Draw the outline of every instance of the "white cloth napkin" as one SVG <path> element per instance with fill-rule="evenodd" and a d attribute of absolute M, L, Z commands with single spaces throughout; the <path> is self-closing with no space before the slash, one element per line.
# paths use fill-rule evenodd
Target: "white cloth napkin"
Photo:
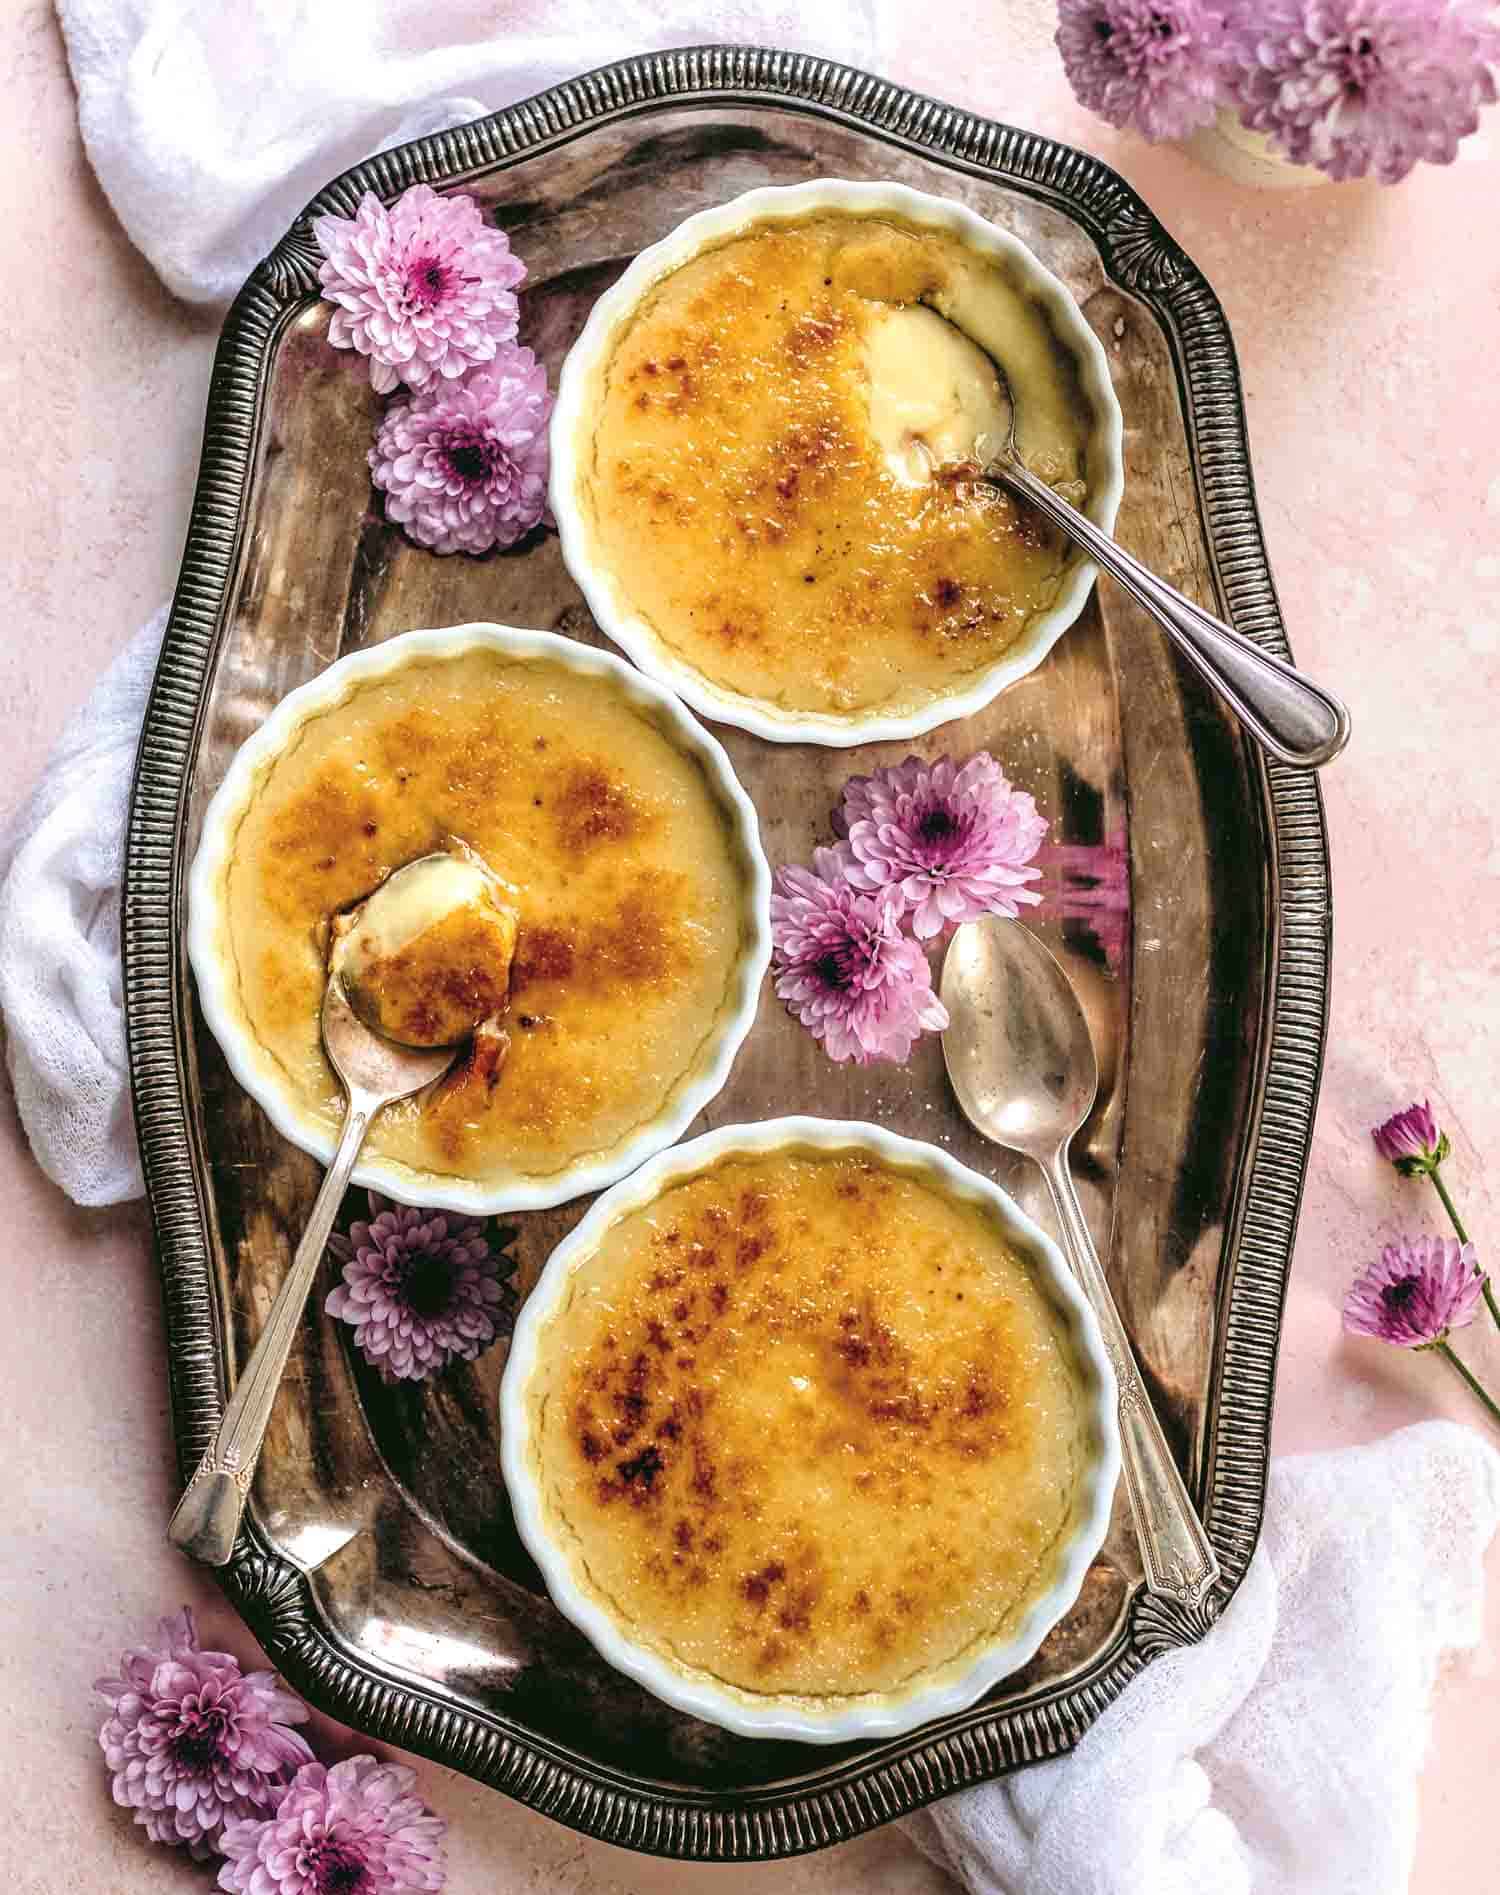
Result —
<path fill-rule="evenodd" d="M 1072 1756 L 955 1798 L 909 1821 L 908 1833 L 977 1895 L 1396 1895 L 1409 1875 L 1431 1683 L 1442 1654 L 1477 1641 L 1484 1551 L 1500 1516 L 1500 1458 L 1472 1431 L 1432 1422 L 1374 1447 L 1284 1461 L 1273 1472 L 1265 1543 L 1227 1616 L 1203 1644 L 1155 1663 L 1098 1722 Z M 322 182 L 376 148 L 460 121 L 621 53 L 715 39 L 761 41 L 878 65 L 878 8 L 900 0 L 820 0 L 816 8 L 614 0 L 603 30 L 588 0 L 541 0 L 508 9 L 499 34 L 491 0 L 58 0 L 89 154 L 122 224 L 172 289 L 195 302 L 224 302 Z M 117 920 L 125 809 L 135 743 L 166 615 L 161 612 L 129 643 L 64 734 L 41 784 L 0 845 L 0 1007 L 19 1110 L 43 1168 L 81 1204 L 115 1203 L 142 1190 L 128 1103 Z"/>
<path fill-rule="evenodd" d="M 376 151 L 474 118 L 614 59 L 669 47 L 719 42 L 758 44 L 820 54 L 868 67 L 879 63 L 878 10 L 896 0 L 608 0 L 360 0 L 58 0 L 88 155 L 125 230 L 174 293 L 192 302 L 227 302 L 314 194 L 338 173 Z"/>
<path fill-rule="evenodd" d="M 115 1204 L 143 1193 L 132 1115 L 123 1011 L 119 926 L 126 811 L 138 736 L 167 617 L 164 607 L 126 645 L 64 730 L 38 786 L 0 839 L 0 1019 L 4 1022 L 7 1059 L 19 1114 L 42 1169 L 74 1200 L 89 1207 Z"/>
<path fill-rule="evenodd" d="M 1476 1645 L 1481 1635 L 1485 1550 L 1500 1520 L 1500 1455 L 1472 1429 L 1433 1420 L 1366 1447 L 1284 1458 L 1272 1468 L 1263 1542 L 1235 1599 L 1203 1643 L 1155 1661 L 1094 1724 L 1070 1756 L 947 1800 L 906 1823 L 912 1839 L 978 1895 L 1405 1895 L 1417 1833 L 1417 1776 L 1427 1744 L 1431 1687 L 1444 1654 Z"/>

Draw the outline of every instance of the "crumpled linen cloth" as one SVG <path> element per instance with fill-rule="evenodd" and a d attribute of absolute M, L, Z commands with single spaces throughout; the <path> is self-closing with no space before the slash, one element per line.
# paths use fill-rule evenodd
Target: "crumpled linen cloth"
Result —
<path fill-rule="evenodd" d="M 866 67 L 879 65 L 879 10 L 903 0 L 631 0 L 268 0 L 56 0 L 79 102 L 79 124 L 91 161 L 122 225 L 174 293 L 192 302 L 226 303 L 315 193 L 340 172 L 377 151 L 475 118 L 615 59 L 666 48 L 709 43 L 757 44 L 823 55 Z"/>
<path fill-rule="evenodd" d="M 976 1895 L 1397 1895 L 1409 1877 L 1431 1684 L 1443 1656 L 1478 1640 L 1483 1553 L 1500 1517 L 1500 1458 L 1475 1432 L 1435 1421 L 1370 1447 L 1282 1461 L 1273 1469 L 1265 1540 L 1235 1601 L 1206 1641 L 1149 1666 L 1068 1757 L 950 1799 L 908 1821 L 907 1833 Z M 172 289 L 195 302 L 224 303 L 317 187 L 371 150 L 463 120 L 619 54 L 720 38 L 792 46 L 878 67 L 878 0 L 738 8 L 616 0 L 602 30 L 581 0 L 542 0 L 498 18 L 489 0 L 261 0 L 58 0 L 90 156 L 122 223 Z M 163 610 L 129 642 L 64 734 L 41 783 L 0 842 L 0 1013 L 20 1112 L 42 1166 L 80 1204 L 116 1203 L 142 1190 L 129 1110 L 118 949 L 118 904 L 127 793 L 138 731 L 166 618 Z"/>
<path fill-rule="evenodd" d="M 120 903 L 127 805 L 140 727 L 167 619 L 164 607 L 130 640 L 65 728 L 39 784 L 0 838 L 0 1017 L 17 1109 L 42 1169 L 75 1201 L 88 1207 L 115 1204 L 143 1193 L 130 1098 L 120 957 Z"/>
<path fill-rule="evenodd" d="M 1474 1646 L 1481 1637 L 1485 1551 L 1500 1519 L 1500 1456 L 1474 1429 L 1430 1420 L 1368 1446 L 1283 1458 L 1272 1467 L 1263 1540 L 1235 1599 L 1201 1644 L 1159 1658 L 1100 1717 L 1069 1756 L 947 1800 L 907 1821 L 907 1833 L 976 1895 L 1406 1895 L 1417 1834 L 1417 1777 L 1426 1747 L 1431 1689 L 1444 1655 Z"/>

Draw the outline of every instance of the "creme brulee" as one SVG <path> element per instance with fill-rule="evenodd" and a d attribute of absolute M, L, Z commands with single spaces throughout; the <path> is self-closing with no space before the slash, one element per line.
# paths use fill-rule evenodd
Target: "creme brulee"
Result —
<path fill-rule="evenodd" d="M 335 1128 L 342 1096 L 320 1049 L 318 1021 L 334 915 L 400 873 L 408 884 L 400 904 L 370 902 L 366 925 L 348 937 L 346 979 L 402 1038 L 429 1044 L 500 1004 L 509 1049 L 484 1084 L 467 1068 L 433 1092 L 386 1109 L 367 1136 L 372 1154 L 428 1177 L 543 1179 L 614 1148 L 658 1116 L 700 1066 L 703 1046 L 721 1025 L 748 928 L 746 870 L 725 809 L 697 760 L 609 680 L 550 661 L 479 648 L 450 657 L 426 656 L 357 682 L 340 702 L 312 714 L 259 778 L 229 845 L 216 953 L 229 971 L 242 1026 L 277 1064 L 294 1099 Z M 424 1009 L 436 991 L 430 959 L 451 945 L 460 955 L 459 1013 L 409 1020 L 414 993 Z M 485 868 L 471 889 L 458 865 L 403 866 L 464 844 Z M 423 954 L 397 983 L 391 970 L 415 943 Z"/>
<path fill-rule="evenodd" d="M 1089 1468 L 1089 1385 L 1061 1313 L 988 1212 L 872 1155 L 791 1147 L 724 1159 L 608 1224 L 542 1324 L 525 1390 L 530 1474 L 547 1532 L 575 1582 L 625 1637 L 674 1669 L 753 1696 L 826 1700 L 906 1692 L 967 1666 L 981 1648 L 1003 1641 L 1051 1584 L 1078 1519 Z"/>
<path fill-rule="evenodd" d="M 1087 426 L 1074 359 L 1055 337 L 1044 310 L 991 261 L 947 233 L 842 212 L 758 226 L 694 255 L 641 299 L 599 371 L 579 496 L 593 561 L 607 577 L 620 609 L 643 621 L 677 659 L 720 690 L 785 711 L 842 716 L 908 712 L 958 689 L 999 660 L 1035 615 L 1051 604 L 1075 554 L 1034 512 L 996 488 L 953 477 L 953 464 L 992 458 L 1008 433 L 1010 404 L 994 366 L 1000 362 L 1016 402 L 1019 448 L 1032 470 L 1082 504 Z"/>

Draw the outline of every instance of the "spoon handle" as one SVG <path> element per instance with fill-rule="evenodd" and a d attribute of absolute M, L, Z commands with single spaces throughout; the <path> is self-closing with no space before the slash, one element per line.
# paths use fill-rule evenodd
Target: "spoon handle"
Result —
<path fill-rule="evenodd" d="M 1016 489 L 1113 576 L 1163 628 L 1267 752 L 1293 767 L 1312 769 L 1327 763 L 1345 746 L 1350 728 L 1349 712 L 1338 698 L 1194 603 L 1138 561 L 1015 459 L 1001 458 L 985 469 L 985 476 Z"/>
<path fill-rule="evenodd" d="M 1149 1591 L 1196 1606 L 1219 1580 L 1220 1566 L 1177 1467 L 1140 1374 L 1071 1179 L 1064 1146 L 1043 1166 L 1059 1221 L 1064 1248 L 1100 1326 L 1105 1350 L 1116 1377 L 1123 1467 Z"/>
<path fill-rule="evenodd" d="M 169 1523 L 167 1538 L 190 1556 L 214 1567 L 229 1563 L 280 1380 L 339 1207 L 370 1122 L 382 1104 L 353 1093 L 334 1158 L 319 1191 L 291 1267 L 273 1303 L 260 1336 L 224 1412 L 219 1427 L 183 1493 Z"/>

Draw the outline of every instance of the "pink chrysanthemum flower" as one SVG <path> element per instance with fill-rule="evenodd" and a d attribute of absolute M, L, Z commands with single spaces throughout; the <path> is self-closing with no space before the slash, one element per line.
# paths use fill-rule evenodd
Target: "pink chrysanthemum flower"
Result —
<path fill-rule="evenodd" d="M 214 1851 L 226 1822 L 273 1812 L 293 1775 L 313 1755 L 303 1737 L 288 1727 L 307 1719 L 307 1708 L 268 1671 L 244 1674 L 232 1654 L 199 1650 L 191 1609 L 160 1621 L 158 1647 L 136 1647 L 122 1654 L 119 1675 L 98 1679 L 94 1687 L 112 1706 L 98 1737 L 111 1772 L 114 1802 L 130 1810 L 153 1842 L 184 1846 L 200 1860 Z"/>
<path fill-rule="evenodd" d="M 477 371 L 459 385 L 447 384 L 392 406 L 384 416 L 368 458 L 375 485 L 386 494 L 385 512 L 415 540 L 438 553 L 479 553 L 514 543 L 546 516 L 549 461 L 547 427 L 553 404 L 543 367 L 528 348 L 509 348 L 490 369 Z"/>
<path fill-rule="evenodd" d="M 515 1305 L 514 1291 L 501 1280 L 502 1252 L 516 1234 L 513 1227 L 498 1227 L 493 1247 L 482 1225 L 451 1214 L 399 1206 L 372 1191 L 367 1194 L 372 1218 L 353 1222 L 347 1235 L 330 1236 L 329 1249 L 343 1263 L 342 1280 L 326 1297 L 325 1311 L 353 1327 L 353 1344 L 387 1383 L 426 1378 L 456 1360 L 473 1360 L 497 1338 L 501 1318 Z"/>
<path fill-rule="evenodd" d="M 1219 10 L 1198 0 L 1060 0 L 1056 40 L 1069 81 L 1080 102 L 1119 129 L 1132 128 L 1151 140 L 1180 138 L 1212 119 L 1221 98 L 1228 67 L 1224 18 Z"/>
<path fill-rule="evenodd" d="M 1468 1325 L 1475 1313 L 1487 1278 L 1478 1271 L 1474 1246 L 1451 1239 L 1425 1236 L 1386 1244 L 1379 1259 L 1352 1284 L 1344 1305 L 1343 1326 L 1347 1332 L 1362 1334 L 1405 1348 L 1425 1348 L 1443 1342 L 1450 1330 Z"/>
<path fill-rule="evenodd" d="M 382 1765 L 372 1756 L 359 1756 L 328 1767 L 309 1762 L 300 1770 L 273 1817 L 234 1823 L 224 1831 L 218 1887 L 235 1895 L 420 1895 L 444 1889 L 446 1873 L 443 1843 L 446 1824 L 414 1794 L 415 1772 L 401 1765 Z"/>
<path fill-rule="evenodd" d="M 1428 1102 L 1414 1104 L 1390 1117 L 1372 1130 L 1372 1139 L 1380 1156 L 1393 1164 L 1404 1176 L 1431 1174 L 1449 1154 L 1451 1148 L 1448 1138 L 1437 1125 Z"/>
<path fill-rule="evenodd" d="M 930 968 L 920 947 L 900 933 L 901 900 L 893 890 L 864 895 L 846 881 L 844 852 L 821 848 L 815 852 L 815 870 L 786 866 L 777 872 L 770 905 L 776 992 L 835 1061 L 904 1060 L 922 1031 L 946 1028 L 949 1017 L 932 988 Z"/>
<path fill-rule="evenodd" d="M 1023 904 L 1036 904 L 1041 896 L 1025 887 L 1041 873 L 1029 864 L 1048 830 L 1030 795 L 1013 789 L 993 757 L 981 751 L 961 765 L 946 757 L 930 765 L 915 757 L 848 782 L 836 824 L 848 838 L 847 880 L 858 890 L 896 892 L 918 938 L 929 938 L 965 920 L 992 913 L 1014 918 Z"/>
<path fill-rule="evenodd" d="M 476 200 L 464 195 L 440 196 L 426 185 L 414 185 L 387 209 L 373 193 L 366 193 L 352 219 L 327 214 L 314 220 L 314 236 L 325 257 L 318 273 L 325 297 L 335 305 L 328 336 L 335 346 L 355 349 L 370 359 L 371 385 L 386 393 L 403 381 L 414 390 L 457 379 L 473 367 L 487 364 L 517 335 L 519 312 L 515 290 L 527 273 L 503 233 L 486 222 Z"/>
<path fill-rule="evenodd" d="M 1314 165 L 1336 180 L 1372 175 L 1387 183 L 1399 182 L 1419 161 L 1451 163 L 1462 138 L 1477 129 L 1480 106 L 1497 98 L 1493 67 L 1500 59 L 1500 36 L 1488 0 L 1261 0 L 1240 9 L 1230 31 L 1236 60 L 1233 89 L 1246 125 L 1270 136 L 1293 161 Z"/>

